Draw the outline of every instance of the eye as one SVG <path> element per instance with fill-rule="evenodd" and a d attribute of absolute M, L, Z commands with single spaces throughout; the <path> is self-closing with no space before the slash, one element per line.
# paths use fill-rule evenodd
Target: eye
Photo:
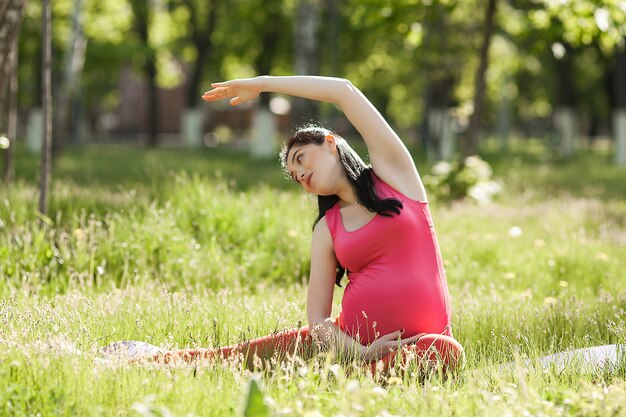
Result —
<path fill-rule="evenodd" d="M 302 155 L 301 153 L 296 159 L 297 162 L 300 163 L 301 163 Z"/>

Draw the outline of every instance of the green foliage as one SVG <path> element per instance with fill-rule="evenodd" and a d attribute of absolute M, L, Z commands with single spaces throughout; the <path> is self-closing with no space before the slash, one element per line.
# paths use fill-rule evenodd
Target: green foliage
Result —
<path fill-rule="evenodd" d="M 264 402 L 264 397 L 260 387 L 260 382 L 255 378 L 251 378 L 248 384 L 248 388 L 245 400 L 244 411 L 243 413 L 244 417 L 269 417 L 269 410 L 267 406 Z"/>
<path fill-rule="evenodd" d="M 501 192 L 501 184 L 493 180 L 493 173 L 490 165 L 478 156 L 471 156 L 464 159 L 460 162 L 456 161 L 451 162 L 441 161 L 437 163 L 433 166 L 431 175 L 425 176 L 424 181 L 426 186 L 431 190 L 431 194 L 441 201 L 449 201 L 467 198 L 470 198 L 480 203 L 487 203 L 491 201 L 494 196 Z"/>
<path fill-rule="evenodd" d="M 65 219 L 63 228 L 49 227 L 41 228 L 31 212 L 19 202 L 7 203 L 2 209 L 2 217 L 7 219 L 5 227 L 14 232 L 6 236 L 7 256 L 17 261 L 6 265 L 3 271 L 11 287 L 26 278 L 33 291 L 43 290 L 51 284 L 61 291 L 84 285 L 91 287 L 136 285 L 147 279 L 157 279 L 175 288 L 200 285 L 214 288 L 226 285 L 240 286 L 243 280 L 265 277 L 272 281 L 291 283 L 303 280 L 308 268 L 305 258 L 293 258 L 292 253 L 304 255 L 302 225 L 303 218 L 294 213 L 288 215 L 277 209 L 277 204 L 287 204 L 288 194 L 278 195 L 266 187 L 252 193 L 234 193 L 222 184 L 211 184 L 198 177 L 177 176 L 173 185 L 174 189 L 166 204 L 140 202 L 126 192 L 115 197 L 121 202 L 126 199 L 132 205 L 122 212 L 111 212 L 101 217 L 83 212 Z M 264 207 L 253 216 L 246 215 L 251 207 Z M 293 205 L 293 210 L 306 211 L 305 204 Z M 63 189 L 56 184 L 52 193 L 63 193 Z M 30 255 L 17 256 L 24 250 Z"/>
<path fill-rule="evenodd" d="M 211 150 L 196 153 L 168 150 L 145 151 L 106 147 L 70 149 L 58 160 L 49 219 L 35 216 L 36 178 L 0 189 L 0 381 L 0 415 L 230 416 L 243 414 L 247 393 L 263 415 L 442 415 L 622 415 L 626 401 L 626 363 L 589 374 L 574 364 L 562 372 L 524 367 L 500 367 L 503 362 L 518 362 L 567 349 L 623 342 L 626 338 L 626 295 L 623 288 L 623 249 L 626 238 L 625 169 L 609 165 L 607 152 L 589 152 L 566 161 L 550 159 L 540 141 L 512 143 L 509 158 L 485 149 L 486 158 L 504 187 L 497 201 L 482 206 L 462 201 L 447 205 L 434 198 L 430 204 L 443 256 L 452 303 L 454 335 L 466 347 L 466 367 L 456 379 L 419 378 L 414 369 L 396 370 L 382 382 L 373 379 L 357 364 L 339 365 L 333 354 L 321 354 L 312 360 L 298 357 L 253 370 L 264 389 L 250 387 L 252 372 L 235 361 L 163 366 L 102 362 L 97 349 L 117 340 L 142 340 L 167 349 L 222 346 L 306 323 L 306 287 L 299 276 L 305 276 L 315 202 L 301 197 L 282 177 L 278 163 L 253 164 L 246 156 Z M 34 170 L 37 161 L 18 152 L 17 162 L 22 171 Z M 342 290 L 336 289 L 332 317 L 339 312 Z"/>
<path fill-rule="evenodd" d="M 174 417 L 170 410 L 163 406 L 159 406 L 154 404 L 155 396 L 149 396 L 142 402 L 133 404 L 133 409 L 142 417 Z"/>
<path fill-rule="evenodd" d="M 132 67 L 139 74 L 146 56 L 156 56 L 158 85 L 165 88 L 182 85 L 197 59 L 196 42 L 206 34 L 208 10 L 216 9 L 216 25 L 211 37 L 211 55 L 202 74 L 203 84 L 218 79 L 256 75 L 260 71 L 276 74 L 293 74 L 293 28 L 302 22 L 294 21 L 296 1 L 288 0 L 223 2 L 219 1 L 177 0 L 150 3 L 125 0 L 98 1 L 83 0 L 83 21 L 87 42 L 85 65 L 80 77 L 82 103 L 95 131 L 98 115 L 116 108 L 118 102 L 120 69 Z M 473 112 L 473 94 L 477 46 L 480 42 L 484 2 L 447 0 L 351 1 L 340 2 L 338 21 L 333 21 L 324 5 L 321 13 L 319 66 L 320 74 L 347 77 L 354 81 L 405 136 L 426 118 L 429 93 L 454 109 L 458 117 L 465 118 Z M 554 67 L 554 51 L 566 46 L 575 66 L 574 83 L 582 99 L 581 111 L 608 126 L 609 95 L 606 91 L 613 53 L 626 36 L 626 14 L 619 0 L 563 2 L 549 0 L 523 1 L 500 2 L 488 76 L 485 126 L 493 126 L 498 102 L 509 99 L 512 113 L 520 122 L 549 117 L 557 99 L 554 89 L 558 75 Z M 23 108 L 35 107 L 39 101 L 38 64 L 40 29 L 40 3 L 28 2 L 20 43 L 20 101 Z M 68 44 L 73 0 L 59 0 L 54 3 L 55 73 L 59 75 Z M 138 17 L 147 22 L 148 40 L 146 46 L 136 33 Z"/>

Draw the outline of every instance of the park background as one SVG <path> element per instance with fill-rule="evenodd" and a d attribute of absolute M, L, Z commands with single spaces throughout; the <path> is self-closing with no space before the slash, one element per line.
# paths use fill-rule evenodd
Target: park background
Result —
<path fill-rule="evenodd" d="M 434 415 L 625 415 L 626 366 L 589 373 L 576 365 L 565 371 L 497 367 L 501 364 L 570 349 L 625 341 L 626 151 L 626 1 L 509 0 L 335 1 L 60 0 L 44 1 L 4 0 L 0 6 L 0 139 L 3 167 L 0 185 L 0 385 L 0 410 L 7 415 L 239 415 L 250 377 L 260 377 L 263 401 L 257 415 L 361 416 Z M 316 119 L 344 136 L 361 152 L 365 146 L 335 107 L 270 94 L 239 108 L 199 100 L 212 81 L 258 75 L 316 74 L 348 78 L 368 96 L 408 145 L 427 186 L 453 301 L 455 335 L 467 349 L 467 365 L 458 379 L 418 378 L 409 371 L 380 383 L 325 354 L 313 362 L 297 359 L 252 373 L 235 363 L 172 367 L 133 366 L 99 362 L 97 349 L 120 339 L 142 340 L 168 348 L 217 346 L 295 326 L 307 320 L 304 314 L 310 232 L 317 205 L 286 180 L 276 157 L 280 141 L 297 126 Z M 343 291 L 337 288 L 335 314 Z"/>

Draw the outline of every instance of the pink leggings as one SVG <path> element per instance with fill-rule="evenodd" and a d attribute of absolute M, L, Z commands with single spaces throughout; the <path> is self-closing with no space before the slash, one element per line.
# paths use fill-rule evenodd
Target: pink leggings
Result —
<path fill-rule="evenodd" d="M 170 351 L 153 357 L 155 361 L 166 363 L 174 362 L 180 360 L 187 362 L 205 359 L 220 358 L 226 359 L 239 356 L 249 363 L 255 356 L 263 360 L 271 358 L 276 355 L 283 356 L 297 354 L 304 358 L 310 358 L 313 346 L 313 340 L 309 332 L 309 328 L 306 326 L 298 329 L 283 331 L 277 333 L 229 346 L 211 349 L 196 348 Z M 386 371 L 398 354 L 402 355 L 399 359 L 404 363 L 413 360 L 432 363 L 438 361 L 442 363 L 445 369 L 454 370 L 462 359 L 464 355 L 463 349 L 459 342 L 450 336 L 442 334 L 424 334 L 414 343 L 392 352 L 381 359 L 382 367 L 378 361 L 366 365 L 375 374 L 377 370 Z"/>

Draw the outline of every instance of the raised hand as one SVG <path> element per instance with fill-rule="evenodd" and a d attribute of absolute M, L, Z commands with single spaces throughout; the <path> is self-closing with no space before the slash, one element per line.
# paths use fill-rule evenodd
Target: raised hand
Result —
<path fill-rule="evenodd" d="M 234 106 L 256 98 L 261 92 L 259 82 L 257 78 L 245 78 L 211 84 L 212 90 L 207 91 L 203 94 L 202 99 L 208 102 L 230 98 L 230 104 Z"/>
<path fill-rule="evenodd" d="M 401 339 L 402 334 L 404 333 L 404 329 L 403 329 L 382 336 L 369 345 L 365 347 L 360 357 L 366 362 L 373 362 L 383 358 L 385 356 L 403 346 L 413 343 L 424 334 L 419 334 L 405 339 Z"/>

